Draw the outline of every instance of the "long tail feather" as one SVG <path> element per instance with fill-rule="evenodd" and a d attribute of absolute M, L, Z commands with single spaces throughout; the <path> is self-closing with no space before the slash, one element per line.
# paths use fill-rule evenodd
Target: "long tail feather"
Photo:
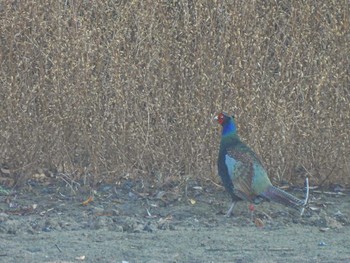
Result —
<path fill-rule="evenodd" d="M 272 201 L 288 206 L 295 208 L 302 207 L 305 205 L 303 200 L 301 200 L 290 194 L 274 186 L 270 186 L 265 192 L 261 194 L 264 197 Z"/>

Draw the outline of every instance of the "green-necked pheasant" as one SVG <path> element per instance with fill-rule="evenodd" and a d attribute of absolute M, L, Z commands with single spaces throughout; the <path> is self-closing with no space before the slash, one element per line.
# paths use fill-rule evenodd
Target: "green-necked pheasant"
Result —
<path fill-rule="evenodd" d="M 301 200 L 286 192 L 272 185 L 272 184 L 264 168 L 262 163 L 254 151 L 244 143 L 240 139 L 237 133 L 236 125 L 234 120 L 234 116 L 230 116 L 225 113 L 221 113 L 215 118 L 222 126 L 222 136 L 220 146 L 218 161 L 218 172 L 221 178 L 223 184 L 233 200 L 233 203 L 227 213 L 228 217 L 230 215 L 236 201 L 241 200 L 245 200 L 254 203 L 256 203 L 263 199 L 265 199 L 283 204 L 294 208 L 303 207 L 306 201 Z"/>

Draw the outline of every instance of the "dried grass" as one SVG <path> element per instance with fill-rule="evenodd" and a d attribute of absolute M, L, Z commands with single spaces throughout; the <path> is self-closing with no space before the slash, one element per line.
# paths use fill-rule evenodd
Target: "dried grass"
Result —
<path fill-rule="evenodd" d="M 343 1 L 214 1 L 42 1 L 7 1 L 0 3 L 1 64 L 0 73 L 1 93 L 0 162 L 10 168 L 11 176 L 22 179 L 39 169 L 70 174 L 73 180 L 83 179 L 89 182 L 116 181 L 128 175 L 163 185 L 185 181 L 189 178 L 216 180 L 216 162 L 219 139 L 218 128 L 210 122 L 213 114 L 223 110 L 235 113 L 242 137 L 260 154 L 272 178 L 300 183 L 306 174 L 311 178 L 311 184 L 330 183 L 349 183 L 350 127 L 350 59 L 349 1 Z"/>

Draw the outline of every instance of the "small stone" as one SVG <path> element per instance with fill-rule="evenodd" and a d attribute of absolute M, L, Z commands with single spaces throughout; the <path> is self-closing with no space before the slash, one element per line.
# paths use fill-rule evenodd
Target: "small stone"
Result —
<path fill-rule="evenodd" d="M 325 227 L 323 227 L 321 228 L 318 229 L 322 232 L 325 232 L 329 230 L 331 228 Z"/>
<path fill-rule="evenodd" d="M 8 214 L 4 213 L 0 213 L 0 222 L 3 222 L 8 220 L 9 216 Z"/>

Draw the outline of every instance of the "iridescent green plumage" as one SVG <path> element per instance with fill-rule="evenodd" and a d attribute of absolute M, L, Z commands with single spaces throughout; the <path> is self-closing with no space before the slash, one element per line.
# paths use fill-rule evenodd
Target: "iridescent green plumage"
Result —
<path fill-rule="evenodd" d="M 244 143 L 240 139 L 237 133 L 236 125 L 234 121 L 234 117 L 221 112 L 217 118 L 218 121 L 223 127 L 218 160 L 218 172 L 225 187 L 234 202 L 241 199 L 256 203 L 263 199 L 277 202 L 295 208 L 303 206 L 305 202 L 272 185 L 270 180 L 262 163 L 254 151 Z"/>

